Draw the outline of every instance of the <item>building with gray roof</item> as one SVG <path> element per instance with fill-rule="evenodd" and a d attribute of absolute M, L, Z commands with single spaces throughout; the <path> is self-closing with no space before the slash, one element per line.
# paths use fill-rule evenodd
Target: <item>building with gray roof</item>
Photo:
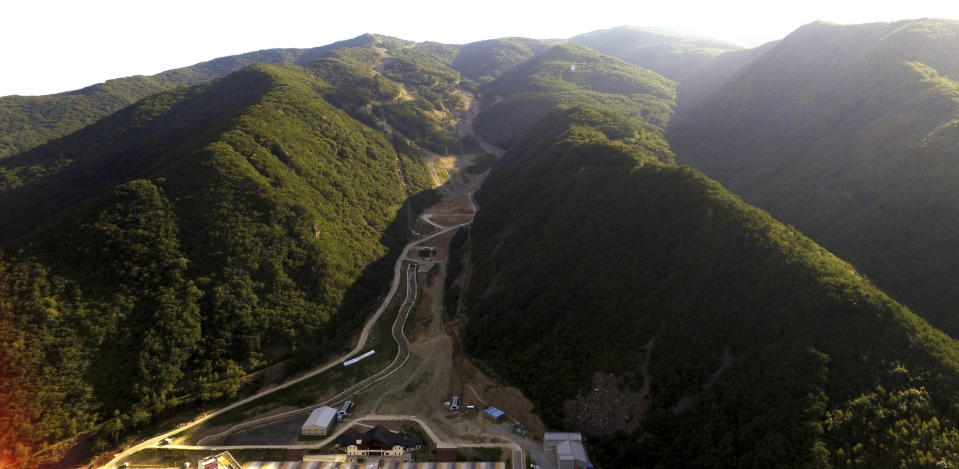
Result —
<path fill-rule="evenodd" d="M 546 451 L 553 450 L 556 456 L 557 462 L 558 469 L 589 469 L 593 467 L 588 458 L 582 440 L 582 436 L 580 433 L 560 432 L 545 432 L 543 440 L 543 446 Z"/>
<path fill-rule="evenodd" d="M 301 435 L 313 435 L 324 436 L 328 433 L 332 426 L 337 412 L 335 408 L 324 406 L 313 410 L 308 418 L 301 428 Z"/>

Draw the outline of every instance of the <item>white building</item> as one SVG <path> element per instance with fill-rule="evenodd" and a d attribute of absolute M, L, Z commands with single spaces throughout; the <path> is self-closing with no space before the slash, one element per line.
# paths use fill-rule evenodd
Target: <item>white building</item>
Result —
<path fill-rule="evenodd" d="M 582 443 L 582 437 L 580 433 L 555 432 L 545 432 L 543 442 L 544 451 L 554 450 L 557 461 L 557 467 L 560 469 L 587 469 L 593 467 L 586 454 L 585 449 Z"/>
<path fill-rule="evenodd" d="M 324 406 L 313 410 L 309 417 L 301 428 L 301 435 L 315 435 L 324 436 L 328 433 L 332 426 L 337 412 L 335 408 Z"/>

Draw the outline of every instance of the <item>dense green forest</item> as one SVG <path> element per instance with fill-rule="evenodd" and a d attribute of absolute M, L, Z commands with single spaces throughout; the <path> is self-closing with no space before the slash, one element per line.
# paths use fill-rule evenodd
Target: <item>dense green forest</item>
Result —
<path fill-rule="evenodd" d="M 502 74 L 490 84 L 491 92 L 504 98 L 491 105 L 478 116 L 474 124 L 477 133 L 490 142 L 505 147 L 524 135 L 536 122 L 558 105 L 575 105 L 586 104 L 612 110 L 630 118 L 635 122 L 654 128 L 665 127 L 670 117 L 675 97 L 675 83 L 653 72 L 574 44 L 559 44 Z"/>
<path fill-rule="evenodd" d="M 104 449 L 158 415 L 185 403 L 232 397 L 245 373 L 295 353 L 293 369 L 345 348 L 364 320 L 363 312 L 389 282 L 393 252 L 405 243 L 407 218 L 401 210 L 408 197 L 429 190 L 429 177 L 422 153 L 401 139 L 392 141 L 321 98 L 336 94 L 334 84 L 317 79 L 305 68 L 258 65 L 205 84 L 154 95 L 72 135 L 1 161 L 5 177 L 0 192 L 0 225 L 4 226 L 4 253 L 0 261 L 0 359 L 3 371 L 0 400 L 6 403 L 0 421 L 4 456 L 26 461 L 37 448 L 102 423 L 94 436 L 94 450 Z"/>
<path fill-rule="evenodd" d="M 624 26 L 615 28 L 595 31 L 570 38 L 569 41 L 621 59 L 625 61 L 656 72 L 672 80 L 681 81 L 697 73 L 705 66 L 722 54 L 741 49 L 737 46 L 715 40 L 680 36 L 649 30 Z"/>
<path fill-rule="evenodd" d="M 793 225 L 841 257 L 848 260 L 890 294 L 954 337 L 959 337 L 959 286 L 956 282 L 959 262 L 956 244 L 959 239 L 959 190 L 955 190 L 959 169 L 959 69 L 959 23 L 939 19 L 847 26 L 819 23 L 807 25 L 748 60 L 735 72 L 718 71 L 716 78 L 727 77 L 702 98 L 679 110 L 668 134 L 680 160 L 694 165 L 779 219 Z M 680 103 L 685 92 L 697 93 L 694 82 L 680 86 Z"/>
<path fill-rule="evenodd" d="M 591 457 L 598 467 L 871 467 L 930 466 L 959 459 L 959 345 L 870 284 L 852 267 L 790 227 L 781 224 L 690 167 L 663 163 L 664 139 L 610 111 L 581 107 L 553 111 L 501 160 L 478 195 L 479 210 L 471 231 L 472 276 L 467 296 L 466 350 L 530 396 L 549 426 L 587 431 Z M 614 379 L 610 392 L 618 399 L 606 399 L 584 414 L 581 405 L 609 373 Z"/>

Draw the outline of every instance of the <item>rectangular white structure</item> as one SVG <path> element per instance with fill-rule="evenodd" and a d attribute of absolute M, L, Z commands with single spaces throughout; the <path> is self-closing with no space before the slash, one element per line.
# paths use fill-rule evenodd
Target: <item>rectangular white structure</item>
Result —
<path fill-rule="evenodd" d="M 343 363 L 344 366 L 349 366 L 366 358 L 373 355 L 375 352 L 375 350 L 371 350 L 363 354 L 352 359 L 348 360 L 344 362 Z"/>
<path fill-rule="evenodd" d="M 302 435 L 314 435 L 325 436 L 332 426 L 336 415 L 336 409 L 326 406 L 324 406 L 313 410 L 309 417 L 302 427 L 301 432 Z"/>

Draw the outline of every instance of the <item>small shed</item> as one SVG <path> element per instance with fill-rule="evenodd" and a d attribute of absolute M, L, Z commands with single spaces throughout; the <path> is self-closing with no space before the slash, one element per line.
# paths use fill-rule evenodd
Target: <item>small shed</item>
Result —
<path fill-rule="evenodd" d="M 491 406 L 484 410 L 484 415 L 485 415 L 495 421 L 499 421 L 501 419 L 505 416 L 505 412 L 497 408 Z"/>
<path fill-rule="evenodd" d="M 312 435 L 325 436 L 331 428 L 338 411 L 332 407 L 324 406 L 313 410 L 309 417 L 301 428 L 301 435 Z"/>

